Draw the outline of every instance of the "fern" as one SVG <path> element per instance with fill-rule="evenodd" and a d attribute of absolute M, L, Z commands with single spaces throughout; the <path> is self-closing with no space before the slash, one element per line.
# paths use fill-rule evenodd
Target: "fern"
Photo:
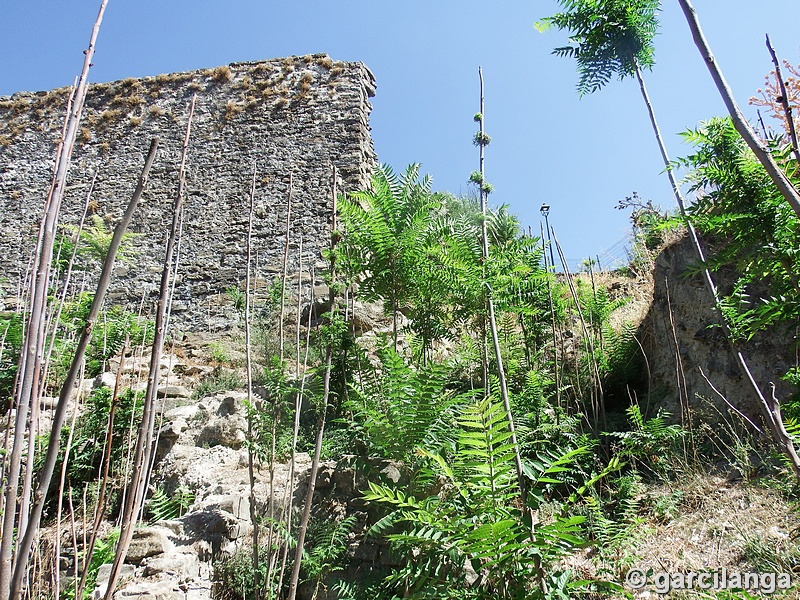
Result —
<path fill-rule="evenodd" d="M 406 364 L 400 355 L 391 348 L 387 347 L 379 351 L 380 365 L 374 377 L 352 385 L 345 406 L 353 415 L 348 424 L 362 440 L 372 454 L 408 463 L 414 463 L 418 447 L 439 448 L 443 445 L 448 444 L 456 407 L 470 398 L 472 394 L 455 394 L 448 391 L 450 364 L 433 364 L 415 369 Z"/>
<path fill-rule="evenodd" d="M 671 469 L 668 458 L 675 443 L 685 435 L 685 431 L 678 424 L 667 424 L 669 413 L 661 410 L 653 418 L 645 419 L 638 405 L 632 405 L 626 410 L 631 426 L 630 430 L 622 432 L 611 432 L 605 434 L 619 440 L 620 446 L 617 453 L 620 458 L 627 459 L 645 471 L 655 475 L 666 475 Z"/>
<path fill-rule="evenodd" d="M 585 491 L 570 496 L 552 522 L 532 523 L 527 515 L 543 501 L 545 489 L 563 484 L 560 479 L 587 450 L 579 449 L 559 455 L 552 453 L 543 454 L 525 464 L 526 475 L 532 480 L 531 506 L 520 511 L 513 448 L 509 442 L 505 411 L 492 397 L 463 407 L 457 420 L 460 428 L 452 456 L 422 449 L 419 454 L 425 462 L 428 480 L 438 482 L 438 494 L 425 496 L 371 482 L 363 498 L 390 508 L 391 512 L 372 527 L 370 535 L 381 535 L 390 541 L 396 554 L 407 558 L 403 566 L 384 579 L 385 594 L 406 590 L 412 598 L 448 597 L 446 590 L 464 589 L 474 598 L 539 598 L 543 592 L 545 572 L 552 568 L 560 575 L 565 590 L 571 577 L 555 567 L 556 560 L 585 543 L 580 529 L 585 517 L 568 514 L 571 506 Z M 465 578 L 467 564 L 481 574 L 469 587 Z"/>
<path fill-rule="evenodd" d="M 351 515 L 341 520 L 330 522 L 321 520 L 313 521 L 309 528 L 306 543 L 309 547 L 308 551 L 303 553 L 302 566 L 307 581 L 313 581 L 317 590 L 322 583 L 323 578 L 330 574 L 343 569 L 342 560 L 347 549 L 348 535 L 356 523 L 356 517 Z"/>
<path fill-rule="evenodd" d="M 180 486 L 174 491 L 172 495 L 167 495 L 163 487 L 156 488 L 147 504 L 147 509 L 151 517 L 151 522 L 155 522 L 165 520 L 172 520 L 184 516 L 194 501 L 194 494 L 186 486 Z"/>

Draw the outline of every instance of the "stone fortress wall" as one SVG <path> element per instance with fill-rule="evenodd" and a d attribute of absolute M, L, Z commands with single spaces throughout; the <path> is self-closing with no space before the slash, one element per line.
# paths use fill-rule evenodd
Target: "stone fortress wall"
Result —
<path fill-rule="evenodd" d="M 370 134 L 369 118 L 375 87 L 373 74 L 362 63 L 336 62 L 324 54 L 242 63 L 210 69 L 91 85 L 83 118 L 73 156 L 60 223 L 78 224 L 92 179 L 96 175 L 90 212 L 102 218 L 110 228 L 116 224 L 133 192 L 152 138 L 158 136 L 162 142 L 144 195 L 131 224 L 136 254 L 130 262 L 118 264 L 108 299 L 149 310 L 156 300 L 166 238 L 172 218 L 182 144 L 192 95 L 198 94 L 187 161 L 186 198 L 178 275 L 172 311 L 177 322 L 186 327 L 220 326 L 222 309 L 211 300 L 245 277 L 247 223 L 254 164 L 257 168 L 253 246 L 258 278 L 273 280 L 282 265 L 290 175 L 292 182 L 292 221 L 290 270 L 298 270 L 297 246 L 302 235 L 304 268 L 321 261 L 320 250 L 328 245 L 333 166 L 338 169 L 340 192 L 367 186 L 376 159 Z M 0 98 L 0 286 L 0 297 L 14 297 L 29 265 L 42 208 L 52 177 L 56 146 L 61 135 L 68 89 L 34 93 L 24 92 Z"/>

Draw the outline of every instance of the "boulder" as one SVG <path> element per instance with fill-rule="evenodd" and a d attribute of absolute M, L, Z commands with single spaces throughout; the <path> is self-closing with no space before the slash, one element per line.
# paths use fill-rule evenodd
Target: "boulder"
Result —
<path fill-rule="evenodd" d="M 126 563 L 138 565 L 146 558 L 162 554 L 172 548 L 172 543 L 168 540 L 164 531 L 150 527 L 145 527 L 134 531 L 125 561 Z"/>

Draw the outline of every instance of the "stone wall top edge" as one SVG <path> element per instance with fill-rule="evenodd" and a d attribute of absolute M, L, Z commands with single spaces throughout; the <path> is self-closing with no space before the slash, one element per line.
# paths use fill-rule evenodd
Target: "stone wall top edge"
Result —
<path fill-rule="evenodd" d="M 349 72 L 359 72 L 367 85 L 369 97 L 375 96 L 375 76 L 369 67 L 361 61 L 341 61 L 333 59 L 326 52 L 302 55 L 294 55 L 247 61 L 237 61 L 221 65 L 166 73 L 161 73 L 139 77 L 128 77 L 107 81 L 89 83 L 89 90 L 117 86 L 127 81 L 149 82 L 161 78 L 187 76 L 196 77 L 207 76 L 215 70 L 226 66 L 234 70 L 251 70 L 261 65 L 271 65 L 275 68 L 280 68 L 289 64 L 295 66 L 299 63 L 309 64 L 311 62 L 326 64 L 329 60 L 332 66 L 337 66 Z M 47 90 L 19 90 L 9 95 L 0 95 L 0 102 L 7 102 L 24 98 L 44 97 L 51 93 L 68 90 L 71 86 L 60 86 Z"/>

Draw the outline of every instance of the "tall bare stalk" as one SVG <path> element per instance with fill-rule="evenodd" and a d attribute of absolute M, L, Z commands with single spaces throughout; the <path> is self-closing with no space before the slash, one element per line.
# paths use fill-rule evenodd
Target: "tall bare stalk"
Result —
<path fill-rule="evenodd" d="M 75 427 L 78 415 L 80 411 L 83 393 L 82 392 L 77 395 L 70 424 L 66 445 L 64 451 L 64 459 L 62 462 L 59 485 L 61 490 L 65 489 L 67 469 L 69 464 L 69 459 Z M 61 521 L 64 496 L 59 494 L 57 504 L 57 514 L 56 529 L 58 533 L 54 550 L 54 563 L 56 576 L 54 580 L 55 594 L 56 599 L 60 597 L 59 591 L 60 585 L 60 570 L 58 565 L 61 551 L 60 546 L 60 541 Z M 77 570 L 77 559 L 74 566 Z"/>
<path fill-rule="evenodd" d="M 745 141 L 764 168 L 780 192 L 798 216 L 800 218 L 800 193 L 776 162 L 768 148 L 759 138 L 741 111 L 716 59 L 705 37 L 699 22 L 696 10 L 689 0 L 677 0 L 685 16 L 695 43 L 728 110 L 737 131 Z"/>
<path fill-rule="evenodd" d="M 314 451 L 303 512 L 298 529 L 298 535 L 293 567 L 291 575 L 287 600 L 295 600 L 297 591 L 304 543 L 310 516 L 321 454 L 322 442 L 327 414 L 327 408 L 329 400 L 333 350 L 333 340 L 328 340 L 325 351 L 325 370 L 323 378 L 323 395 L 317 425 Z M 337 170 L 334 166 L 331 194 L 332 206 L 329 274 L 329 302 L 331 319 L 336 319 L 335 275 L 335 248 L 337 241 Z"/>
<path fill-rule="evenodd" d="M 300 332 L 302 277 L 302 251 L 303 241 L 301 235 L 299 247 L 298 290 L 298 298 L 296 316 L 297 320 L 296 329 L 296 380 L 300 380 L 300 387 L 295 400 L 293 432 L 289 474 L 285 491 L 284 504 L 284 512 L 287 530 L 286 534 L 287 538 L 291 536 L 291 519 L 293 508 L 293 490 L 295 475 L 295 466 L 300 424 L 300 417 L 305 388 L 306 376 L 310 346 L 310 335 L 314 301 L 313 285 L 314 279 L 314 272 L 313 265 L 310 269 L 309 304 L 308 318 L 306 325 L 305 350 L 301 372 L 300 349 Z M 284 544 L 277 590 L 282 590 L 285 571 L 290 549 L 288 544 Z"/>
<path fill-rule="evenodd" d="M 16 569 L 19 563 L 13 556 L 14 528 L 17 523 L 16 514 L 24 435 L 30 405 L 38 395 L 38 388 L 41 372 L 45 338 L 44 330 L 47 301 L 47 291 L 56 229 L 71 156 L 81 116 L 88 84 L 88 75 L 100 26 L 108 0 L 102 0 L 85 55 L 84 65 L 73 95 L 72 105 L 66 120 L 64 140 L 56 161 L 54 178 L 45 205 L 36 252 L 35 275 L 31 280 L 30 295 L 31 306 L 24 348 L 20 361 L 23 367 L 19 386 L 16 391 L 16 414 L 14 431 L 15 435 L 12 453 L 9 463 L 0 553 L 0 600 L 8 600 L 12 593 L 12 570 Z"/>
<path fill-rule="evenodd" d="M 94 297 L 85 321 L 85 325 L 76 349 L 70 369 L 62 386 L 53 419 L 50 438 L 46 456 L 40 475 L 28 527 L 20 533 L 22 540 L 15 562 L 11 587 L 11 596 L 16 598 L 21 591 L 21 585 L 33 540 L 39 526 L 44 505 L 60 449 L 60 432 L 63 425 L 69 400 L 73 390 L 86 350 L 91 339 L 93 327 L 102 307 L 111 279 L 115 258 L 123 237 L 143 192 L 158 145 L 158 139 L 153 139 L 142 173 L 124 215 L 116 227 L 101 272 Z"/>
<path fill-rule="evenodd" d="M 282 269 L 281 291 L 280 304 L 281 302 L 279 325 L 279 352 L 280 360 L 283 361 L 284 355 L 284 322 L 283 315 L 288 273 L 288 261 L 290 238 L 291 214 L 293 194 L 293 177 L 290 172 L 289 179 L 289 187 L 287 201 L 287 208 L 285 232 L 285 242 Z"/>
<path fill-rule="evenodd" d="M 246 242 L 245 308 L 245 341 L 248 417 L 248 447 L 248 473 L 250 489 L 250 516 L 253 528 L 252 539 L 252 562 L 255 600 L 259 600 L 260 595 L 259 546 L 259 528 L 255 489 L 256 480 L 255 475 L 255 434 L 253 424 L 253 386 L 251 340 L 250 316 L 251 310 L 251 275 L 252 233 L 254 217 L 254 204 L 257 169 L 254 163 L 252 183 L 249 200 L 248 228 Z"/>
<path fill-rule="evenodd" d="M 592 368 L 592 373 L 595 383 L 592 387 L 592 398 L 594 417 L 594 421 L 593 428 L 595 433 L 599 435 L 599 430 L 598 417 L 602 417 L 604 429 L 607 429 L 605 408 L 604 401 L 604 393 L 592 336 L 589 328 L 586 323 L 572 276 L 560 245 L 554 231 L 552 231 L 554 241 L 571 294 L 575 308 L 581 322 L 584 335 L 587 340 L 589 348 L 589 358 Z"/>
<path fill-rule="evenodd" d="M 497 369 L 497 374 L 501 397 L 507 418 L 508 429 L 511 435 L 510 440 L 514 447 L 515 463 L 521 497 L 524 503 L 527 497 L 527 490 L 511 407 L 497 328 L 494 303 L 491 287 L 485 283 L 486 302 L 488 309 L 488 318 Z M 485 168 L 485 122 L 484 81 L 480 66 L 478 70 L 480 83 L 480 141 L 479 145 L 481 182 L 484 182 Z M 482 217 L 481 226 L 483 263 L 485 268 L 489 258 L 489 243 L 488 239 L 487 208 L 488 194 L 483 184 L 479 187 Z M 487 377 L 485 384 L 488 391 L 489 385 Z"/>
<path fill-rule="evenodd" d="M 82 598 L 85 585 L 97 536 L 105 511 L 106 492 L 108 483 L 113 441 L 113 431 L 115 423 L 115 416 L 119 401 L 119 396 L 121 385 L 121 378 L 125 362 L 125 357 L 129 347 L 129 336 L 126 337 L 120 356 L 120 360 L 116 375 L 107 424 L 106 436 L 100 472 L 101 483 L 95 508 L 93 524 L 88 544 L 84 547 L 84 560 L 81 571 L 79 583 L 76 587 L 75 598 Z"/>
<path fill-rule="evenodd" d="M 782 74 L 780 66 L 780 62 L 770 40 L 769 35 L 766 35 L 766 45 L 774 66 L 776 78 L 780 91 L 780 95 L 778 99 L 784 111 L 787 125 L 787 130 L 794 155 L 800 166 L 800 147 L 798 144 L 798 139 L 794 120 L 793 111 Z"/>
<path fill-rule="evenodd" d="M 133 528 L 146 491 L 147 479 L 145 471 L 150 463 L 153 447 L 154 406 L 158 389 L 160 364 L 166 332 L 165 325 L 173 266 L 173 258 L 183 211 L 185 180 L 185 168 L 193 116 L 197 97 L 195 93 L 191 100 L 178 175 L 178 186 L 173 209 L 173 218 L 165 253 L 159 290 L 159 298 L 156 310 L 154 339 L 151 350 L 147 384 L 140 426 L 138 431 L 130 480 L 127 487 L 125 502 L 122 512 L 120 534 L 116 554 L 109 577 L 109 581 L 104 600 L 111 600 L 133 533 Z"/>

